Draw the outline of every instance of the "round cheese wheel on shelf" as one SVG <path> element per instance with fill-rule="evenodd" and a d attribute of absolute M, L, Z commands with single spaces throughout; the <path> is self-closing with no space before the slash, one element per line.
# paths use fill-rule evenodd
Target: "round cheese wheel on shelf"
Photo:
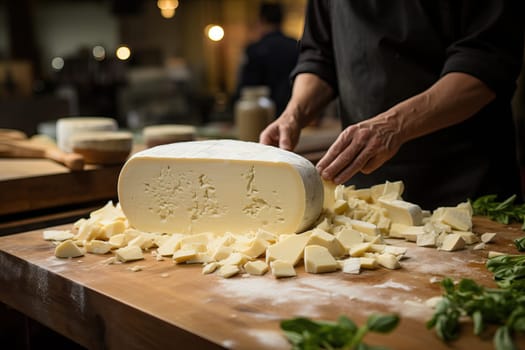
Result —
<path fill-rule="evenodd" d="M 246 233 L 262 229 L 278 234 L 287 234 L 300 232 L 309 228 L 321 214 L 323 203 L 323 186 L 320 176 L 311 162 L 299 155 L 274 147 L 251 142 L 232 140 L 207 140 L 203 141 L 182 142 L 154 147 L 134 154 L 122 168 L 118 183 L 118 194 L 121 207 L 132 226 L 142 231 L 173 233 L 225 232 Z"/>
<path fill-rule="evenodd" d="M 159 145 L 172 143 L 176 142 L 187 141 L 191 141 L 195 139 L 196 131 L 196 127 L 189 125 L 166 124 L 164 125 L 156 125 L 148 126 L 143 129 L 143 137 L 144 143 L 148 148 L 153 147 Z"/>
<path fill-rule="evenodd" d="M 65 152 L 72 152 L 72 148 L 69 139 L 70 141 L 71 136 L 79 132 L 98 131 L 115 131 L 118 129 L 118 125 L 115 119 L 104 117 L 67 117 L 58 119 L 56 125 L 56 135 L 58 147 Z"/>
<path fill-rule="evenodd" d="M 73 152 L 83 155 L 84 159 L 87 164 L 99 164 L 103 165 L 116 164 L 120 164 L 124 163 L 132 150 L 133 142 L 133 137 L 132 133 L 123 131 L 116 131 L 112 132 L 104 131 L 96 132 L 82 132 L 76 133 L 70 137 L 69 142 Z"/>

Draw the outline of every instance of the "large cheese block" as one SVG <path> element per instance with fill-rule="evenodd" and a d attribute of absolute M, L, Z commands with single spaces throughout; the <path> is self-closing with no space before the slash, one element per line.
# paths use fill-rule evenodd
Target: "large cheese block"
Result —
<path fill-rule="evenodd" d="M 154 147 L 134 154 L 124 165 L 119 177 L 118 190 L 120 204 L 131 225 L 138 229 L 151 232 L 184 233 L 210 232 L 219 233 L 232 232 L 241 234 L 262 229 L 279 234 L 300 232 L 309 228 L 321 214 L 323 202 L 323 187 L 321 179 L 313 164 L 299 155 L 274 147 L 251 142 L 232 140 L 209 140 L 176 143 Z"/>

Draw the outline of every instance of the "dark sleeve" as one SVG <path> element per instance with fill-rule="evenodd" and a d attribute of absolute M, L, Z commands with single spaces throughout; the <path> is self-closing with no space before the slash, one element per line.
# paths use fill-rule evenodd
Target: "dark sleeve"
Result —
<path fill-rule="evenodd" d="M 311 73 L 315 74 L 325 81 L 337 92 L 337 83 L 333 53 L 331 28 L 330 13 L 330 1 L 322 0 L 309 0 L 306 11 L 304 31 L 300 43 L 300 51 L 297 65 L 290 75 L 293 80 L 299 73 Z"/>
<path fill-rule="evenodd" d="M 459 8 L 459 22 L 457 38 L 447 49 L 447 58 L 442 71 L 442 75 L 452 72 L 463 72 L 476 77 L 482 81 L 499 96 L 510 97 L 515 88 L 515 83 L 522 64 L 523 48 L 523 35 L 524 29 L 523 20 L 524 0 L 465 0 Z"/>

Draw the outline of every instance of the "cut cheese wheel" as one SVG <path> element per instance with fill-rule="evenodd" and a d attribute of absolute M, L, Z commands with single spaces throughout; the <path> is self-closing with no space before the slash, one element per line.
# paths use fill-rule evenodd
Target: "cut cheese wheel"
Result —
<path fill-rule="evenodd" d="M 321 179 L 313 164 L 299 155 L 274 147 L 251 142 L 231 140 L 209 140 L 203 141 L 182 142 L 159 146 L 136 153 L 126 162 L 119 176 L 118 191 L 120 204 L 131 226 L 144 231 L 174 233 L 190 233 L 205 232 L 222 233 L 229 232 L 241 234 L 262 229 L 278 234 L 288 234 L 303 231 L 313 225 L 322 211 L 323 199 L 323 187 Z"/>
<path fill-rule="evenodd" d="M 73 152 L 83 155 L 85 162 L 89 164 L 119 164 L 124 163 L 132 150 L 133 142 L 133 137 L 132 133 L 123 131 L 100 131 L 92 132 L 81 132 L 73 134 L 69 140 L 70 145 Z"/>
<path fill-rule="evenodd" d="M 66 152 L 72 152 L 73 150 L 70 141 L 71 136 L 79 132 L 98 131 L 117 131 L 118 125 L 115 119 L 102 117 L 68 117 L 59 119 L 56 124 L 56 129 L 57 143 L 60 149 Z"/>
<path fill-rule="evenodd" d="M 196 131 L 196 127 L 189 125 L 166 124 L 164 125 L 156 125 L 148 126 L 143 129 L 143 140 L 146 147 L 150 148 L 155 146 L 177 142 L 188 141 L 192 141 L 195 139 Z"/>

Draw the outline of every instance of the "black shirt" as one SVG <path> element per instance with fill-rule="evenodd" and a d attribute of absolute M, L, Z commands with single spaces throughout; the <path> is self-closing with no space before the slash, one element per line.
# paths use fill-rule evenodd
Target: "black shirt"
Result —
<path fill-rule="evenodd" d="M 258 41 L 247 46 L 244 59 L 240 73 L 238 90 L 245 86 L 265 85 L 269 87 L 270 91 L 270 97 L 274 102 L 276 106 L 276 117 L 281 114 L 289 100 L 291 93 L 290 74 L 297 62 L 298 52 L 298 44 L 296 40 L 286 36 L 280 31 L 274 31 L 265 35 Z M 237 91 L 237 97 L 240 91 Z"/>
<path fill-rule="evenodd" d="M 523 44 L 523 1 L 483 0 L 407 0 L 399 1 L 377 0 L 313 0 L 308 3 L 304 34 L 301 41 L 299 61 L 291 76 L 304 72 L 315 73 L 332 86 L 338 95 L 338 104 L 343 127 L 377 115 L 398 103 L 427 89 L 442 76 L 451 72 L 463 72 L 478 78 L 496 93 L 496 99 L 467 121 L 406 143 L 394 157 L 370 175 L 358 174 L 348 182 L 358 187 L 366 187 L 386 181 L 404 180 L 405 186 L 404 199 L 419 204 L 426 209 L 433 209 L 438 206 L 451 205 L 486 194 L 498 194 L 502 197 L 521 193 L 516 155 L 515 134 L 510 102 L 522 62 Z"/>

